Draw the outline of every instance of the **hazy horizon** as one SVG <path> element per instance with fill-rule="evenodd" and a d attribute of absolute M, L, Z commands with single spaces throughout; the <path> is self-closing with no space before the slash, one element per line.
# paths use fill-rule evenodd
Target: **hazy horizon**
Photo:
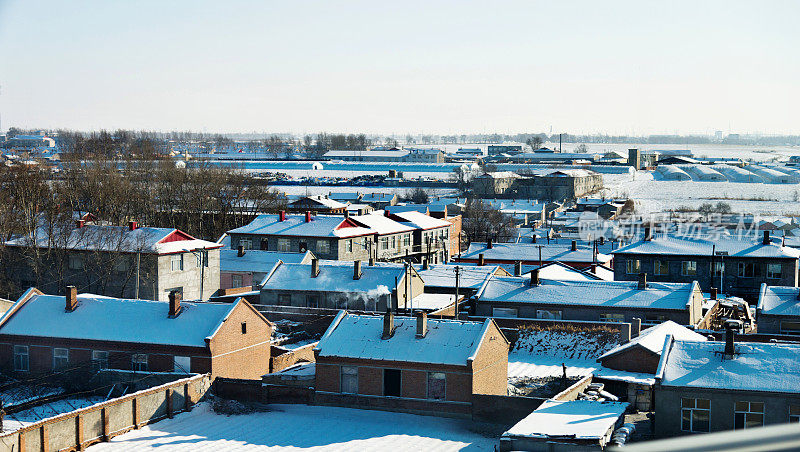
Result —
<path fill-rule="evenodd" d="M 331 132 L 383 134 L 559 133 L 624 135 L 741 133 L 800 134 L 797 111 L 800 99 L 799 33 L 794 22 L 800 15 L 800 2 L 587 2 L 404 2 L 390 5 L 380 2 L 187 2 L 18 1 L 0 0 L 0 111 L 3 130 L 13 126 L 91 130 L 105 129 L 180 130 L 234 133 L 286 132 L 296 134 Z"/>

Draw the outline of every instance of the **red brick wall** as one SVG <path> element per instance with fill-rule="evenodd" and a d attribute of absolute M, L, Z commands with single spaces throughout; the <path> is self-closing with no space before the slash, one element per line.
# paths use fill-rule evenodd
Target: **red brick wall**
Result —
<path fill-rule="evenodd" d="M 358 386 L 358 393 L 365 395 L 383 395 L 383 376 L 382 369 L 371 367 L 359 367 L 358 370 L 359 377 Z"/>
<path fill-rule="evenodd" d="M 403 370 L 401 374 L 401 395 L 404 397 L 425 399 L 427 396 L 427 371 L 409 370 Z"/>

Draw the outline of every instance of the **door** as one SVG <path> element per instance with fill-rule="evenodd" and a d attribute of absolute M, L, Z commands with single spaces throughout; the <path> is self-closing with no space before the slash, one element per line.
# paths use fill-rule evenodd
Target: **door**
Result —
<path fill-rule="evenodd" d="M 401 397 L 401 371 L 398 369 L 384 369 L 384 396 Z"/>

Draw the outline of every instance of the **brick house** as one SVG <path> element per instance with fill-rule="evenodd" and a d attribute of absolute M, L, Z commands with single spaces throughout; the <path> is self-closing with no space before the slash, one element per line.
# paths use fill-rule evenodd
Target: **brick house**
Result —
<path fill-rule="evenodd" d="M 794 287 L 772 286 L 762 283 L 756 310 L 757 333 L 800 335 L 800 288 Z"/>
<path fill-rule="evenodd" d="M 257 379 L 269 371 L 270 347 L 273 326 L 246 301 L 240 298 L 233 303 L 182 303 L 178 293 L 172 293 L 170 302 L 120 299 L 87 294 L 78 295 L 72 286 L 65 296 L 47 295 L 34 288 L 29 289 L 0 320 L 0 369 L 19 375 L 45 374 L 65 368 L 91 364 L 96 367 L 147 372 L 176 372 L 210 373 L 215 376 L 251 379 Z"/>
<path fill-rule="evenodd" d="M 534 265 L 539 266 L 554 262 L 559 262 L 577 269 L 587 269 L 595 265 L 611 265 L 611 256 L 594 251 L 592 247 L 586 246 L 579 246 L 576 241 L 565 243 L 538 244 L 534 243 L 494 243 L 490 240 L 486 242 L 474 242 L 470 244 L 467 250 L 454 260 L 458 262 L 473 263 L 480 265 L 490 264 L 511 265 L 521 261 L 523 265 Z"/>
<path fill-rule="evenodd" d="M 315 256 L 309 251 L 302 253 L 239 249 L 235 250 L 224 248 L 220 250 L 220 289 L 225 289 L 259 285 L 265 277 L 278 262 L 293 263 L 309 263 Z"/>
<path fill-rule="evenodd" d="M 721 292 L 754 301 L 758 296 L 762 283 L 781 286 L 798 287 L 798 260 L 800 250 L 771 243 L 768 231 L 764 231 L 764 237 L 761 241 L 730 239 L 709 240 L 666 236 L 653 238 L 646 227 L 644 239 L 613 251 L 615 280 L 637 280 L 639 272 L 645 272 L 652 281 L 669 282 L 686 282 L 697 281 L 705 292 L 716 286 Z"/>
<path fill-rule="evenodd" d="M 766 425 L 800 421 L 800 385 L 797 380 L 800 373 L 800 344 L 734 342 L 732 329 L 724 342 L 701 342 L 673 340 L 670 336 L 664 345 L 654 387 L 655 409 L 655 433 L 660 436 L 671 436 L 720 431 L 746 429 Z"/>
<path fill-rule="evenodd" d="M 492 319 L 481 322 L 474 322 L 428 318 L 423 314 L 416 317 L 395 317 L 391 312 L 381 316 L 357 315 L 342 311 L 334 320 L 316 347 L 316 403 L 322 404 L 423 413 L 448 413 L 454 415 L 470 415 L 472 394 L 507 395 L 508 352 L 509 343 Z"/>
<path fill-rule="evenodd" d="M 330 198 L 327 196 L 319 195 L 317 196 L 306 196 L 287 205 L 288 211 L 301 212 L 309 211 L 330 214 L 343 214 L 347 207 L 348 203 L 343 203 Z"/>
<path fill-rule="evenodd" d="M 166 301 L 169 293 L 176 290 L 182 293 L 184 299 L 207 299 L 219 289 L 219 249 L 221 244 L 197 239 L 182 231 L 172 228 L 141 227 L 133 220 L 126 226 L 86 224 L 83 218 L 73 223 L 39 228 L 34 235 L 17 237 L 5 242 L 7 257 L 6 274 L 20 288 L 36 286 L 46 292 L 63 293 L 66 286 L 73 285 L 101 295 Z"/>
<path fill-rule="evenodd" d="M 389 218 L 399 223 L 414 229 L 413 236 L 413 246 L 411 256 L 420 259 L 424 258 L 433 263 L 443 263 L 448 261 L 452 252 L 450 237 L 452 224 L 446 220 L 434 218 L 426 214 L 416 211 L 411 210 L 392 213 L 386 211 Z"/>

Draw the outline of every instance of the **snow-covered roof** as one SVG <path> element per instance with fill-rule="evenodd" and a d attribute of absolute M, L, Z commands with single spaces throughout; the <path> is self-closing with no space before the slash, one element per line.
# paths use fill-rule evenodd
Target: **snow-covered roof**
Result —
<path fill-rule="evenodd" d="M 757 308 L 759 315 L 763 314 L 787 316 L 800 316 L 800 288 L 795 287 L 777 286 L 769 286 L 762 283 Z"/>
<path fill-rule="evenodd" d="M 637 289 L 638 282 L 618 281 L 563 281 L 542 279 L 538 286 L 530 286 L 527 279 L 519 277 L 492 277 L 478 293 L 479 301 L 585 306 L 593 306 L 613 308 L 630 308 L 672 310 L 684 310 L 691 302 L 695 290 L 699 290 L 696 283 L 671 283 L 649 282 L 645 290 Z"/>
<path fill-rule="evenodd" d="M 86 340 L 201 347 L 206 347 L 205 339 L 212 336 L 238 303 L 201 303 L 181 302 L 181 313 L 175 318 L 169 318 L 169 302 L 122 299 L 89 294 L 78 294 L 78 307 L 72 312 L 65 311 L 65 296 L 35 294 L 13 310 L 8 311 L 0 320 L 0 334 Z"/>
<path fill-rule="evenodd" d="M 215 249 L 223 246 L 213 242 L 197 239 L 179 230 L 172 228 L 139 227 L 132 230 L 126 226 L 116 226 L 87 224 L 82 227 L 76 227 L 72 223 L 53 227 L 51 235 L 48 228 L 42 227 L 38 228 L 34 237 L 26 236 L 17 237 L 5 242 L 6 246 L 29 246 L 33 245 L 44 248 L 52 246 L 66 249 L 92 251 L 125 252 L 136 252 L 162 254 L 169 254 L 204 249 Z"/>
<path fill-rule="evenodd" d="M 353 150 L 332 150 L 325 153 L 323 157 L 330 158 L 355 157 L 368 157 L 372 158 L 376 157 L 397 158 L 401 158 L 409 154 L 409 151 L 403 150 L 371 150 L 367 151 Z"/>
<path fill-rule="evenodd" d="M 472 242 L 461 257 L 467 259 L 478 259 L 481 253 L 487 261 L 495 260 L 515 262 L 520 260 L 531 261 L 537 261 L 541 252 L 542 262 L 553 262 L 551 261 L 590 263 L 595 262 L 595 256 L 591 247 L 578 245 L 576 251 L 572 251 L 571 244 L 544 244 L 522 243 L 494 243 L 490 249 L 485 242 Z M 597 253 L 596 262 L 605 263 L 611 260 L 611 255 Z"/>
<path fill-rule="evenodd" d="M 390 214 L 397 219 L 397 221 L 405 225 L 418 229 L 426 230 L 438 228 L 449 228 L 452 223 L 440 219 L 434 218 L 421 212 L 412 210 L 410 211 L 403 211 Z"/>
<path fill-rule="evenodd" d="M 642 240 L 620 248 L 612 252 L 612 254 L 650 254 L 696 256 L 710 256 L 714 253 L 723 252 L 727 253 L 726 257 L 777 258 L 800 258 L 800 250 L 774 244 L 763 245 L 761 241 L 745 240 L 740 240 L 733 238 L 721 238 L 713 240 L 668 236 L 661 236 L 648 241 Z"/>
<path fill-rule="evenodd" d="M 362 224 L 357 224 L 347 221 L 343 216 L 329 216 L 323 215 L 311 216 L 311 221 L 305 222 L 305 215 L 286 215 L 285 221 L 280 221 L 279 215 L 259 215 L 250 223 L 244 226 L 230 230 L 227 234 L 278 235 L 316 237 L 334 237 L 343 238 L 367 235 L 376 232 Z"/>
<path fill-rule="evenodd" d="M 225 272 L 265 272 L 270 270 L 279 260 L 286 263 L 300 263 L 311 259 L 313 256 L 309 250 L 303 253 L 256 250 L 246 250 L 244 256 L 238 256 L 238 250 L 222 249 L 220 253 L 220 271 Z"/>
<path fill-rule="evenodd" d="M 800 374 L 800 344 L 787 344 L 740 342 L 735 343 L 736 354 L 731 358 L 722 356 L 725 346 L 724 342 L 701 342 L 673 340 L 669 336 L 665 342 L 656 377 L 660 378 L 662 386 L 705 388 L 714 388 L 734 390 L 791 393 L 795 394 L 800 393 L 798 378 Z"/>
<path fill-rule="evenodd" d="M 327 208 L 332 209 L 341 209 L 347 207 L 347 204 L 342 203 L 336 200 L 320 195 L 315 196 L 306 196 L 290 204 L 302 203 L 308 200 L 319 204 Z"/>
<path fill-rule="evenodd" d="M 329 198 L 339 201 L 357 201 L 361 198 L 361 194 L 357 192 L 332 192 L 329 194 Z"/>
<path fill-rule="evenodd" d="M 427 323 L 427 333 L 424 338 L 416 338 L 416 319 L 412 317 L 395 316 L 394 320 L 395 330 L 392 338 L 382 339 L 384 316 L 358 315 L 342 311 L 333 322 L 316 347 L 321 357 L 333 357 L 453 365 L 465 366 L 474 355 L 487 332 L 491 319 L 480 322 L 428 318 Z"/>
<path fill-rule="evenodd" d="M 427 293 L 422 293 L 415 296 L 410 303 L 412 309 L 419 309 L 429 311 L 437 310 L 445 308 L 454 304 L 456 300 L 456 296 L 453 294 Z M 463 294 L 459 296 L 463 298 Z"/>
<path fill-rule="evenodd" d="M 707 341 L 706 337 L 670 320 L 668 320 L 655 326 L 645 329 L 641 334 L 630 341 L 615 348 L 607 352 L 600 357 L 598 361 L 610 356 L 614 355 L 637 346 L 642 347 L 651 352 L 657 354 L 661 354 L 664 344 L 665 338 L 670 335 L 677 340 L 690 341 Z"/>
<path fill-rule="evenodd" d="M 331 260 L 319 264 L 319 273 L 316 277 L 312 277 L 311 270 L 311 264 L 298 264 L 282 263 L 275 268 L 273 272 L 266 277 L 262 286 L 262 290 L 279 290 L 288 291 L 293 290 L 356 293 L 364 293 L 368 296 L 376 297 L 390 294 L 395 285 L 395 280 L 400 281 L 404 275 L 405 269 L 401 266 L 376 266 L 362 265 L 362 274 L 360 279 L 354 279 L 354 264 L 350 262 L 335 263 Z"/>
<path fill-rule="evenodd" d="M 360 224 L 369 228 L 373 231 L 379 234 L 392 234 L 413 231 L 414 228 L 395 221 L 390 218 L 385 216 L 383 210 L 364 215 L 352 216 L 349 218 Z"/>
<path fill-rule="evenodd" d="M 613 428 L 628 407 L 628 403 L 622 402 L 604 402 L 588 400 L 560 401 L 548 399 L 535 410 L 504 433 L 502 437 L 516 437 L 562 439 L 568 440 L 572 439 L 581 440 L 594 439 L 599 440 L 605 437 L 609 430 Z"/>
<path fill-rule="evenodd" d="M 598 280 L 602 278 L 593 274 L 588 271 L 581 271 L 560 262 L 552 262 L 538 267 L 540 279 L 562 280 L 585 281 Z M 528 273 L 537 267 L 527 269 L 523 267 L 523 273 Z"/>
<path fill-rule="evenodd" d="M 384 202 L 388 202 L 395 198 L 396 198 L 396 194 L 392 193 L 384 193 L 375 192 L 369 193 L 364 194 L 361 200 L 366 203 L 379 202 L 383 201 Z"/>
<path fill-rule="evenodd" d="M 423 270 L 422 265 L 414 265 L 427 287 L 447 288 L 454 289 L 456 285 L 455 268 L 460 266 L 459 284 L 460 288 L 476 290 L 482 285 L 488 276 L 496 273 L 499 267 L 495 265 L 487 265 L 483 266 L 467 265 L 435 264 L 430 264 L 428 270 Z"/>

